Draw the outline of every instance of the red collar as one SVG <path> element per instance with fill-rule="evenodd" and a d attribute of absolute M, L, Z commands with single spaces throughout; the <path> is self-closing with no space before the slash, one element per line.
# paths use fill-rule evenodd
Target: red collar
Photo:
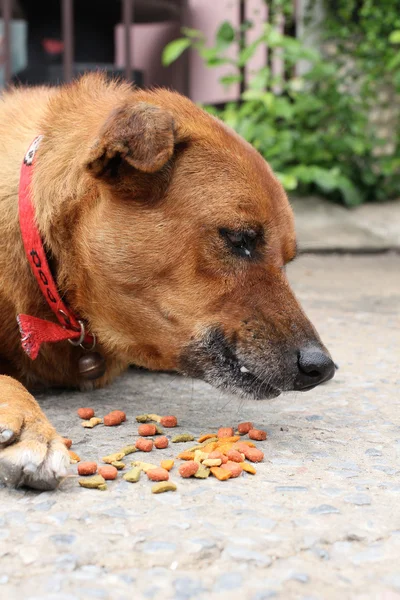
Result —
<path fill-rule="evenodd" d="M 31 359 L 36 359 L 42 343 L 51 343 L 68 340 L 75 346 L 86 344 L 93 348 L 97 341 L 93 334 L 86 333 L 84 322 L 78 318 L 74 314 L 61 299 L 49 267 L 43 244 L 35 219 L 31 185 L 35 160 L 35 155 L 43 136 L 37 136 L 30 146 L 21 167 L 19 190 L 19 215 L 20 229 L 27 258 L 41 291 L 48 305 L 58 320 L 57 323 L 22 314 L 17 317 L 21 335 L 22 347 Z"/>

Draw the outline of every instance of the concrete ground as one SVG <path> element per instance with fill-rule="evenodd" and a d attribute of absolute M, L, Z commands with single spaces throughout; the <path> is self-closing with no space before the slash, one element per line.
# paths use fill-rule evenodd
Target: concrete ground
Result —
<path fill-rule="evenodd" d="M 132 485 L 120 479 L 103 492 L 78 488 L 75 467 L 56 493 L 0 489 L 0 598 L 29 600 L 144 599 L 218 599 L 263 600 L 269 598 L 313 600 L 340 599 L 400 599 L 400 322 L 400 255 L 332 256 L 301 256 L 288 273 L 299 296 L 341 369 L 333 381 L 310 392 L 288 394 L 268 402 L 242 401 L 224 395 L 205 384 L 173 375 L 130 371 L 108 389 L 86 394 L 63 392 L 44 394 L 38 399 L 61 433 L 74 439 L 74 448 L 83 459 L 96 459 L 134 441 L 137 427 L 133 416 L 145 412 L 178 415 L 182 430 L 197 434 L 250 419 L 269 432 L 268 440 L 259 444 L 265 451 L 265 462 L 257 467 L 259 473 L 224 482 L 214 480 L 182 480 L 174 473 L 172 478 L 178 485 L 178 492 L 152 496 L 148 480 Z M 75 413 L 79 406 L 93 406 L 100 416 L 113 407 L 125 410 L 129 420 L 118 428 L 83 429 Z M 153 460 L 176 454 L 179 448 L 174 447 L 148 456 Z"/>

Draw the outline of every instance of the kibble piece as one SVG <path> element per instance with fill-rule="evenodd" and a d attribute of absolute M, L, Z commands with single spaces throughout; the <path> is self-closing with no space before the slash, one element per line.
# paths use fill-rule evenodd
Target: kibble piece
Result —
<path fill-rule="evenodd" d="M 78 416 L 83 419 L 88 420 L 94 417 L 95 413 L 94 409 L 90 408 L 79 408 L 77 411 Z"/>
<path fill-rule="evenodd" d="M 98 468 L 98 473 L 106 480 L 112 480 L 116 479 L 118 473 L 117 469 L 113 466 L 109 465 L 111 466 L 102 466 Z"/>
<path fill-rule="evenodd" d="M 243 470 L 240 464 L 236 462 L 228 461 L 226 464 L 222 465 L 221 469 L 222 468 L 230 472 L 231 479 L 240 476 Z"/>
<path fill-rule="evenodd" d="M 180 465 L 179 470 L 179 474 L 184 478 L 188 478 L 192 476 L 197 472 L 199 468 L 199 464 L 194 461 L 188 461 Z"/>
<path fill-rule="evenodd" d="M 97 417 L 92 417 L 91 419 L 87 420 L 81 422 L 81 426 L 85 428 L 92 428 L 102 423 L 102 419 Z"/>
<path fill-rule="evenodd" d="M 87 462 L 80 462 L 80 463 L 77 468 L 78 474 L 82 476 L 85 475 L 92 475 L 96 473 L 97 469 L 97 464 L 94 462 L 89 462 L 85 461 Z"/>
<path fill-rule="evenodd" d="M 152 481 L 166 481 L 169 479 L 169 475 L 168 471 L 160 467 L 161 468 L 152 469 L 148 470 L 147 473 L 148 478 Z"/>
<path fill-rule="evenodd" d="M 237 428 L 240 435 L 244 435 L 248 433 L 249 433 L 250 430 L 253 429 L 253 423 L 251 422 L 242 422 L 244 423 L 240 423 Z"/>
<path fill-rule="evenodd" d="M 164 434 L 164 430 L 156 423 L 155 422 L 154 426 L 156 429 L 156 434 L 158 435 L 162 435 Z"/>
<path fill-rule="evenodd" d="M 147 415 L 148 419 L 152 421 L 159 422 L 157 423 L 161 422 L 161 418 L 162 418 L 160 415 L 152 413 L 151 413 Z"/>
<path fill-rule="evenodd" d="M 160 422 L 163 427 L 170 428 L 176 427 L 178 423 L 177 418 L 174 416 L 163 416 L 162 418 L 161 416 Z"/>
<path fill-rule="evenodd" d="M 184 434 L 180 434 L 172 438 L 171 442 L 176 443 L 187 442 L 192 441 L 195 439 L 193 435 L 185 433 Z"/>
<path fill-rule="evenodd" d="M 107 484 L 105 483 L 100 485 L 99 485 L 97 489 L 102 491 L 106 491 L 108 488 Z"/>
<path fill-rule="evenodd" d="M 176 491 L 177 487 L 176 484 L 170 481 L 165 481 L 157 483 L 156 483 L 152 486 L 151 491 L 153 494 L 162 493 L 170 491 Z"/>
<path fill-rule="evenodd" d="M 204 434 L 199 437 L 198 442 L 201 443 L 202 443 L 208 440 L 215 438 L 217 438 L 216 434 L 212 433 L 208 434 Z"/>
<path fill-rule="evenodd" d="M 122 422 L 126 421 L 126 415 L 124 411 L 118 410 L 113 410 L 108 414 L 119 418 L 121 421 Z"/>
<path fill-rule="evenodd" d="M 133 468 L 123 475 L 123 479 L 129 482 L 134 483 L 138 482 L 140 478 L 141 473 L 141 469 L 137 467 Z"/>
<path fill-rule="evenodd" d="M 207 453 L 210 453 L 214 451 L 218 446 L 218 442 L 212 442 L 207 444 L 203 447 L 203 451 Z"/>
<path fill-rule="evenodd" d="M 167 459 L 162 461 L 161 460 L 160 466 L 161 464 L 161 468 L 165 469 L 168 471 L 169 471 L 173 468 L 174 464 L 174 460 Z"/>
<path fill-rule="evenodd" d="M 99 488 L 99 486 L 104 485 L 105 481 L 104 477 L 99 474 L 91 477 L 86 477 L 83 479 L 79 479 L 78 482 L 80 486 L 85 488 L 94 489 Z"/>
<path fill-rule="evenodd" d="M 169 441 L 167 437 L 165 436 L 160 436 L 160 437 L 155 439 L 154 444 L 157 449 L 163 449 L 168 447 L 169 443 Z"/>
<path fill-rule="evenodd" d="M 115 453 L 104 457 L 103 456 L 102 461 L 107 464 L 112 464 L 113 462 L 120 461 L 126 455 L 122 452 L 118 452 L 120 453 Z"/>
<path fill-rule="evenodd" d="M 243 470 L 244 471 L 251 474 L 255 475 L 256 474 L 256 470 L 254 466 L 246 462 L 245 462 L 240 463 L 240 464 Z"/>
<path fill-rule="evenodd" d="M 227 457 L 229 461 L 232 461 L 238 463 L 242 463 L 244 459 L 244 455 L 238 451 L 234 449 L 232 449 L 227 452 Z"/>
<path fill-rule="evenodd" d="M 140 424 L 138 428 L 138 434 L 143 437 L 154 436 L 156 433 L 156 427 L 152 424 Z"/>
<path fill-rule="evenodd" d="M 200 465 L 198 470 L 194 475 L 195 479 L 196 478 L 204 479 L 209 477 L 210 473 L 210 469 L 205 467 L 202 465 Z"/>
<path fill-rule="evenodd" d="M 125 455 L 123 456 L 126 456 L 137 451 L 137 449 L 135 445 L 129 445 L 125 447 L 120 451 Z"/>
<path fill-rule="evenodd" d="M 150 421 L 152 421 L 151 420 L 147 414 L 142 414 L 144 415 L 140 415 L 136 416 L 136 421 L 140 423 L 146 423 Z"/>
<path fill-rule="evenodd" d="M 151 469 L 158 468 L 158 465 L 141 461 L 134 461 L 132 464 L 132 466 L 138 467 L 140 469 L 144 472 L 147 473 L 148 470 Z"/>
<path fill-rule="evenodd" d="M 245 454 L 246 459 L 252 462 L 261 462 L 264 458 L 264 453 L 260 450 L 256 448 L 248 448 L 246 452 L 242 452 Z"/>
<path fill-rule="evenodd" d="M 198 450 L 194 452 L 194 456 L 193 460 L 196 462 L 200 463 L 204 460 L 209 458 L 209 454 L 207 453 L 202 452 L 201 450 Z"/>
<path fill-rule="evenodd" d="M 222 460 L 219 458 L 215 458 L 213 459 L 209 458 L 204 460 L 203 460 L 202 464 L 206 467 L 216 467 L 221 465 L 222 464 Z"/>
<path fill-rule="evenodd" d="M 123 421 L 125 419 L 122 419 L 120 415 L 111 413 L 109 414 L 104 416 L 103 421 L 105 426 L 116 426 L 120 425 Z"/>
<path fill-rule="evenodd" d="M 219 429 L 217 434 L 218 438 L 223 438 L 232 437 L 234 436 L 234 432 L 232 428 L 227 427 L 223 428 L 223 427 Z"/>
<path fill-rule="evenodd" d="M 62 439 L 63 444 L 68 448 L 66 449 L 70 449 L 72 445 L 72 440 L 67 438 L 62 438 Z"/>
<path fill-rule="evenodd" d="M 208 456 L 209 459 L 217 459 L 219 458 L 223 464 L 227 462 L 228 461 L 228 457 L 220 451 L 218 450 L 211 452 Z"/>
<path fill-rule="evenodd" d="M 177 457 L 178 459 L 188 461 L 194 460 L 195 454 L 196 453 L 186 451 L 182 451 Z"/>
<path fill-rule="evenodd" d="M 222 481 L 229 479 L 231 475 L 229 471 L 220 467 L 213 467 L 210 469 L 212 474 L 213 475 L 219 480 Z"/>
<path fill-rule="evenodd" d="M 136 441 L 136 445 L 135 443 L 137 449 L 146 452 L 150 452 L 153 448 L 153 441 L 149 439 L 141 438 L 140 438 Z"/>
<path fill-rule="evenodd" d="M 69 451 L 70 462 L 71 464 L 75 464 L 79 462 L 80 462 L 81 459 L 80 458 L 76 453 L 70 450 Z"/>
<path fill-rule="evenodd" d="M 251 429 L 249 432 L 249 438 L 253 440 L 262 441 L 266 440 L 267 436 L 267 434 L 265 431 L 256 429 Z"/>
<path fill-rule="evenodd" d="M 237 450 L 245 455 L 249 448 L 252 447 L 254 448 L 255 446 L 252 442 L 251 445 L 247 442 L 242 441 L 244 442 L 239 442 L 235 444 L 234 443 L 233 449 Z"/>
<path fill-rule="evenodd" d="M 120 461 L 115 461 L 110 464 L 118 470 L 123 470 L 125 468 L 126 464 L 124 462 Z"/>

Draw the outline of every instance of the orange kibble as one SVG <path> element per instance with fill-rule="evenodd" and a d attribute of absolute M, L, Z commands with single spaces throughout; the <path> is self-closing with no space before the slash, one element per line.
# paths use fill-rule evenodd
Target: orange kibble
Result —
<path fill-rule="evenodd" d="M 256 470 L 254 466 L 246 462 L 241 462 L 243 463 L 240 463 L 243 470 L 248 473 L 255 475 L 256 474 Z"/>
<path fill-rule="evenodd" d="M 195 454 L 194 452 L 184 451 L 177 456 L 178 460 L 179 459 L 187 461 L 192 461 L 194 458 Z"/>
<path fill-rule="evenodd" d="M 149 436 L 153 436 L 155 435 L 157 430 L 154 424 L 140 424 L 138 428 L 138 434 L 141 436 L 145 437 Z"/>
<path fill-rule="evenodd" d="M 230 474 L 231 478 L 235 478 L 242 474 L 243 469 L 239 463 L 235 462 L 229 461 L 225 464 L 221 465 L 221 468 L 227 470 Z"/>
<path fill-rule="evenodd" d="M 264 458 L 264 453 L 260 450 L 256 448 L 250 448 L 248 447 L 246 451 L 242 453 L 245 455 L 246 459 L 252 462 L 261 462 Z"/>
<path fill-rule="evenodd" d="M 154 444 L 157 449 L 163 449 L 168 447 L 169 443 L 169 441 L 167 437 L 165 436 L 160 436 L 155 439 Z"/>
<path fill-rule="evenodd" d="M 199 443 L 201 443 L 207 440 L 207 439 L 211 439 L 217 437 L 217 434 L 213 434 L 212 433 L 208 434 L 204 434 L 199 437 L 198 442 Z"/>
<path fill-rule="evenodd" d="M 211 442 L 202 448 L 202 451 L 205 453 L 210 453 L 214 451 L 217 447 L 218 446 L 218 442 Z"/>
<path fill-rule="evenodd" d="M 70 460 L 74 463 L 80 462 L 81 459 L 80 458 L 76 453 L 70 450 L 69 449 L 69 454 Z"/>
<path fill-rule="evenodd" d="M 225 469 L 221 467 L 211 467 L 210 471 L 218 480 L 223 481 L 228 479 L 232 476 L 231 475 L 230 471 Z"/>
<path fill-rule="evenodd" d="M 233 448 L 234 444 L 234 443 L 230 442 L 232 443 L 227 443 L 225 444 L 221 443 L 217 446 L 216 450 L 219 450 L 221 453 L 226 454 Z"/>
<path fill-rule="evenodd" d="M 120 418 L 121 422 L 127 421 L 126 420 L 126 413 L 120 410 L 115 410 L 108 413 L 111 415 Z"/>
<path fill-rule="evenodd" d="M 218 450 L 214 450 L 216 451 L 211 452 L 208 457 L 210 459 L 220 459 L 224 465 L 228 460 L 228 457 L 224 454 Z"/>
<path fill-rule="evenodd" d="M 142 438 L 138 438 L 138 439 L 135 444 L 135 447 L 139 450 L 146 452 L 150 452 L 153 448 L 153 441 L 148 439 Z"/>
<path fill-rule="evenodd" d="M 93 417 L 94 417 L 95 413 L 94 409 L 90 408 L 79 408 L 77 411 L 78 416 L 82 419 L 87 420 L 88 420 Z"/>
<path fill-rule="evenodd" d="M 199 464 L 196 462 L 192 461 L 188 461 L 180 465 L 179 470 L 179 474 L 184 478 L 188 478 L 192 476 L 197 472 L 199 468 Z"/>
<path fill-rule="evenodd" d="M 165 469 L 160 467 L 161 468 L 156 468 L 147 470 L 147 475 L 150 480 L 158 482 L 159 481 L 166 481 L 169 479 L 169 475 L 168 470 Z"/>
<path fill-rule="evenodd" d="M 225 428 L 221 428 L 219 429 L 217 434 L 218 438 L 223 438 L 232 437 L 234 436 L 234 432 L 232 428 L 226 427 Z"/>
<path fill-rule="evenodd" d="M 107 426 L 115 426 L 120 425 L 123 421 L 124 420 L 120 415 L 115 412 L 104 416 L 103 421 L 104 425 Z"/>
<path fill-rule="evenodd" d="M 166 470 L 169 471 L 173 468 L 174 464 L 174 460 L 167 459 L 162 461 L 161 461 L 160 465 L 162 466 L 160 467 Z"/>
<path fill-rule="evenodd" d="M 102 466 L 98 468 L 98 474 L 102 476 L 105 480 L 112 480 L 116 479 L 118 472 L 117 468 L 116 467 L 109 465 L 111 466 Z"/>
<path fill-rule="evenodd" d="M 230 443 L 234 443 L 242 439 L 241 438 L 238 434 L 237 436 L 223 437 L 219 439 L 218 444 L 220 445 Z"/>
<path fill-rule="evenodd" d="M 170 428 L 176 427 L 178 423 L 177 418 L 174 416 L 164 416 L 160 418 L 160 423 L 163 427 Z"/>
<path fill-rule="evenodd" d="M 238 432 L 242 435 L 249 433 L 250 430 L 253 429 L 253 423 L 251 422 L 242 422 L 244 423 L 240 423 L 237 428 Z"/>
<path fill-rule="evenodd" d="M 72 445 L 72 440 L 67 438 L 62 438 L 62 441 L 64 445 L 65 445 L 67 449 L 70 449 Z"/>
<path fill-rule="evenodd" d="M 229 460 L 230 461 L 238 463 L 242 463 L 243 461 L 243 454 L 238 451 L 239 450 L 232 449 L 227 452 L 227 457 Z"/>
<path fill-rule="evenodd" d="M 255 445 L 252 442 L 242 441 L 235 444 L 234 443 L 233 449 L 237 450 L 242 453 L 245 454 L 250 447 L 253 447 L 254 449 Z"/>
<path fill-rule="evenodd" d="M 263 441 L 266 440 L 267 437 L 267 433 L 265 431 L 256 429 L 251 429 L 249 432 L 249 438 L 255 440 L 259 441 Z"/>
<path fill-rule="evenodd" d="M 82 462 L 78 465 L 77 470 L 79 475 L 92 475 L 96 473 L 97 469 L 97 464 L 94 462 Z"/>

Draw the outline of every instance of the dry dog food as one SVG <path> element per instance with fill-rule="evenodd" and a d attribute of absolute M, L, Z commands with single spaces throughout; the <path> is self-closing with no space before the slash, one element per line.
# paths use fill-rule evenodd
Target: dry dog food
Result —
<path fill-rule="evenodd" d="M 203 459 L 202 463 L 204 466 L 209 467 L 221 466 L 222 462 L 223 461 L 219 458 L 209 458 L 204 460 Z"/>
<path fill-rule="evenodd" d="M 148 470 L 158 468 L 158 465 L 152 464 L 153 463 L 148 463 L 141 461 L 134 461 L 132 464 L 132 466 L 137 467 L 143 471 L 143 472 L 147 473 Z"/>
<path fill-rule="evenodd" d="M 165 481 L 154 484 L 152 487 L 150 491 L 154 494 L 162 493 L 170 491 L 176 491 L 177 487 L 176 484 L 170 481 Z"/>
<path fill-rule="evenodd" d="M 81 426 L 85 428 L 92 428 L 102 423 L 102 419 L 97 417 L 93 417 L 88 420 L 86 420 L 82 421 Z"/>
<path fill-rule="evenodd" d="M 150 469 L 147 471 L 147 475 L 150 480 L 153 481 L 157 482 L 162 481 L 167 481 L 169 478 L 169 473 L 167 470 L 160 467 L 161 468 Z"/>
<path fill-rule="evenodd" d="M 72 445 L 72 440 L 67 438 L 62 438 L 62 439 L 63 444 L 68 448 L 66 449 L 70 449 Z"/>
<path fill-rule="evenodd" d="M 211 459 L 220 459 L 222 463 L 226 463 L 228 460 L 228 456 L 217 450 L 214 450 L 214 451 L 208 454 L 208 458 Z"/>
<path fill-rule="evenodd" d="M 138 428 L 138 434 L 143 437 L 154 436 L 156 433 L 156 429 L 155 425 L 151 424 L 140 424 Z"/>
<path fill-rule="evenodd" d="M 249 447 L 245 453 L 244 451 L 245 457 L 246 459 L 252 462 L 260 462 L 264 459 L 264 455 L 262 451 L 256 448 L 253 448 Z"/>
<path fill-rule="evenodd" d="M 234 432 L 232 428 L 227 427 L 223 427 L 218 430 L 218 435 L 217 433 L 218 438 L 227 438 L 232 437 L 234 436 Z"/>
<path fill-rule="evenodd" d="M 184 478 L 188 478 L 192 476 L 197 472 L 199 468 L 199 464 L 197 462 L 193 461 L 188 461 L 180 465 L 179 470 L 179 474 Z"/>
<path fill-rule="evenodd" d="M 221 468 L 226 470 L 230 473 L 230 477 L 233 478 L 237 477 L 241 474 L 243 470 L 240 464 L 236 462 L 228 461 L 227 463 L 222 465 Z"/>
<path fill-rule="evenodd" d="M 119 425 L 126 420 L 126 416 L 124 412 L 120 411 L 113 411 L 109 413 L 110 414 L 104 416 L 103 421 L 105 426 L 115 426 Z"/>
<path fill-rule="evenodd" d="M 214 475 L 219 481 L 224 481 L 230 478 L 231 476 L 230 472 L 220 467 L 212 467 L 210 470 L 213 476 Z"/>
<path fill-rule="evenodd" d="M 78 416 L 82 419 L 88 420 L 94 417 L 95 413 L 94 409 L 90 408 L 79 408 L 77 411 Z"/>
<path fill-rule="evenodd" d="M 123 475 L 123 479 L 131 483 L 135 483 L 139 481 L 141 473 L 142 472 L 140 468 L 136 467 L 133 468 Z"/>
<path fill-rule="evenodd" d="M 81 459 L 80 458 L 76 453 L 70 450 L 69 451 L 70 462 L 71 464 L 75 464 L 79 462 L 80 462 Z"/>
<path fill-rule="evenodd" d="M 249 434 L 249 438 L 253 440 L 262 441 L 266 440 L 267 436 L 267 434 L 265 431 L 256 429 L 252 429 L 247 433 Z"/>
<path fill-rule="evenodd" d="M 165 436 L 161 436 L 157 438 L 156 438 L 154 442 L 155 447 L 158 449 L 164 449 L 168 447 L 169 443 L 169 441 L 167 437 Z"/>
<path fill-rule="evenodd" d="M 226 455 L 228 460 L 234 462 L 238 463 L 242 463 L 244 459 L 244 455 L 237 450 L 233 449 L 232 449 L 228 451 Z"/>
<path fill-rule="evenodd" d="M 125 468 L 126 464 L 121 461 L 115 461 L 110 464 L 118 470 L 123 470 Z"/>
<path fill-rule="evenodd" d="M 201 464 L 200 464 L 198 469 L 196 473 L 194 475 L 195 478 L 204 479 L 209 477 L 210 473 L 210 469 L 205 467 Z"/>
<path fill-rule="evenodd" d="M 245 422 L 238 424 L 238 425 L 237 429 L 240 435 L 244 435 L 249 433 L 249 432 L 253 427 L 253 423 L 251 422 Z"/>
<path fill-rule="evenodd" d="M 122 452 L 118 452 L 120 453 L 115 453 L 104 457 L 103 456 L 102 461 L 107 464 L 112 464 L 113 462 L 120 461 L 126 455 Z"/>
<path fill-rule="evenodd" d="M 244 472 L 245 470 L 246 472 L 254 475 L 256 474 L 256 470 L 254 466 L 246 462 L 244 462 L 240 463 L 240 464 Z"/>
<path fill-rule="evenodd" d="M 124 447 L 121 451 L 124 455 L 124 456 L 128 455 L 137 451 L 137 449 L 135 445 L 131 445 Z"/>
<path fill-rule="evenodd" d="M 162 418 L 161 416 L 160 422 L 163 427 L 170 428 L 176 427 L 178 423 L 177 418 L 174 416 L 163 416 Z"/>
<path fill-rule="evenodd" d="M 173 438 L 172 438 L 171 442 L 175 443 L 179 443 L 192 441 L 195 439 L 193 435 L 185 433 L 176 436 Z"/>
<path fill-rule="evenodd" d="M 118 473 L 117 469 L 114 466 L 110 465 L 108 466 L 102 466 L 98 468 L 98 474 L 102 476 L 105 480 L 112 480 L 116 479 Z"/>
<path fill-rule="evenodd" d="M 85 461 L 87 462 L 81 462 L 79 463 L 77 468 L 78 474 L 82 476 L 85 475 L 92 475 L 96 473 L 97 471 L 97 464 L 94 462 L 89 462 Z"/>
<path fill-rule="evenodd" d="M 79 479 L 78 482 L 81 487 L 92 489 L 100 488 L 100 486 L 102 486 L 106 485 L 104 477 L 99 474 L 91 477 L 86 477 L 83 479 Z M 101 489 L 105 489 L 107 488 L 103 488 Z"/>
<path fill-rule="evenodd" d="M 143 438 L 139 438 L 136 442 L 136 445 L 135 443 L 137 449 L 146 452 L 150 452 L 153 448 L 153 441 L 148 439 Z"/>
<path fill-rule="evenodd" d="M 174 464 L 174 460 L 171 460 L 167 459 L 160 462 L 161 466 L 161 467 L 166 470 L 169 471 L 173 468 Z"/>

